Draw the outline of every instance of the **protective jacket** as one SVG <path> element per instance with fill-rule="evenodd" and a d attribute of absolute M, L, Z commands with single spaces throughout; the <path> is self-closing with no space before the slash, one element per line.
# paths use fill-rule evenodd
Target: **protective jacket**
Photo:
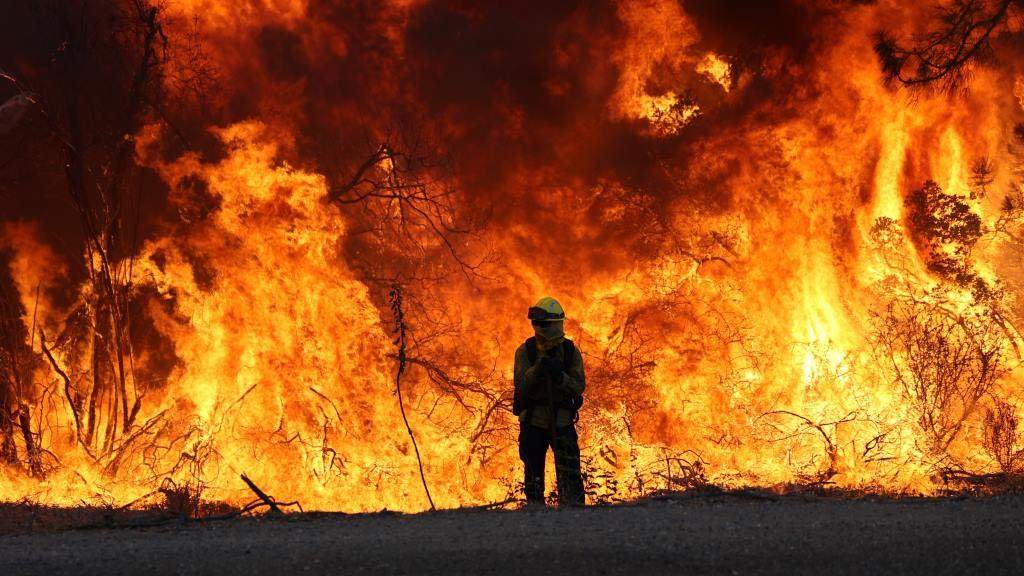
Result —
<path fill-rule="evenodd" d="M 547 429 L 551 421 L 551 402 L 548 395 L 549 390 L 555 395 L 553 399 L 556 406 L 555 424 L 559 428 L 572 425 L 575 415 L 573 410 L 565 404 L 565 400 L 575 395 L 581 395 L 585 388 L 585 379 L 582 355 L 574 345 L 570 348 L 572 352 L 566 359 L 566 348 L 563 344 L 564 338 L 559 338 L 553 341 L 540 344 L 537 339 L 529 339 L 516 350 L 514 361 L 514 384 L 516 397 L 525 399 L 527 406 L 521 407 L 517 414 L 521 423 Z M 552 377 L 546 374 L 542 367 L 543 357 L 556 357 L 563 367 L 562 375 Z M 532 344 L 537 347 L 536 362 L 530 364 L 530 355 L 526 347 Z"/>

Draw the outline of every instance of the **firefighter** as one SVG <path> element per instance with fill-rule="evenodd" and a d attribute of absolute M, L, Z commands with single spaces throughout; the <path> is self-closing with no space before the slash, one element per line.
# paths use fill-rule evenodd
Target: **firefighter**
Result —
<path fill-rule="evenodd" d="M 560 505 L 584 505 L 584 494 L 580 466 L 580 453 L 575 423 L 578 411 L 582 405 L 585 379 L 581 353 L 564 334 L 565 313 L 558 301 L 550 297 L 544 297 L 529 309 L 528 316 L 535 333 L 516 349 L 514 364 L 514 394 L 513 409 L 520 420 L 519 453 L 524 465 L 524 491 L 528 504 L 544 504 L 544 472 L 547 449 L 552 448 L 556 469 L 556 482 Z"/>

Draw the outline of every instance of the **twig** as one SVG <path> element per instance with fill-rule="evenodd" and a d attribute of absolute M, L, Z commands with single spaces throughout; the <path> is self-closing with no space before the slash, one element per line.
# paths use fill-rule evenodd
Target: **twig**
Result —
<path fill-rule="evenodd" d="M 308 386 L 309 390 L 315 394 L 328 402 L 334 410 L 338 419 L 339 423 L 342 423 L 343 419 L 337 406 L 335 402 L 312 386 Z"/>

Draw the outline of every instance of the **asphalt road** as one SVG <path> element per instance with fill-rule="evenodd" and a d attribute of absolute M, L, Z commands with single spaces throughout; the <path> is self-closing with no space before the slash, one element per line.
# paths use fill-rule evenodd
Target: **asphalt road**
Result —
<path fill-rule="evenodd" d="M 783 499 L 772 501 L 731 496 L 561 511 L 457 511 L 415 515 L 392 514 L 312 517 L 282 521 L 251 519 L 139 529 L 95 529 L 0 536 L 0 574 L 283 574 L 639 574 L 1024 574 L 1024 496 L 974 500 L 914 500 L 892 501 Z"/>

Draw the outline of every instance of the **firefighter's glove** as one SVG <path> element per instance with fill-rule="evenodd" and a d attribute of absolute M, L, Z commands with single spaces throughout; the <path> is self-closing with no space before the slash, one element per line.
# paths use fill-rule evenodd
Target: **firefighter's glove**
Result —
<path fill-rule="evenodd" d="M 545 356 L 541 360 L 541 372 L 547 376 L 556 380 L 560 380 L 564 371 L 564 365 L 558 358 Z"/>

